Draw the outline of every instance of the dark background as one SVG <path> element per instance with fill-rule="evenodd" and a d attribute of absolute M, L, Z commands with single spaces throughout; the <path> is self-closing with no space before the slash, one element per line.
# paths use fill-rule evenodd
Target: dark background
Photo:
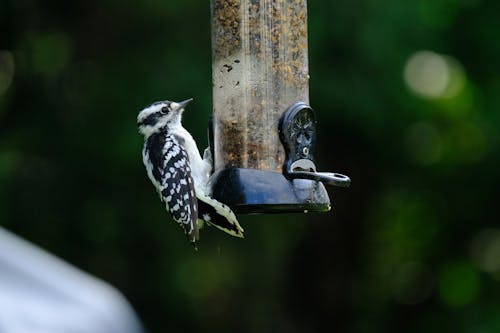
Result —
<path fill-rule="evenodd" d="M 136 115 L 142 107 L 158 99 L 195 98 L 183 120 L 203 148 L 206 142 L 206 121 L 211 110 L 211 72 L 209 2 L 196 0 L 168 1 L 56 1 L 0 0 L 0 225 L 121 289 L 130 301 L 150 332 L 165 332 L 180 328 L 187 332 L 316 332 L 320 330 L 347 332 L 500 332 L 500 230 L 498 217 L 500 94 L 500 2 L 493 0 L 371 0 L 309 1 L 310 96 L 319 118 L 318 169 L 346 173 L 354 180 L 350 189 L 330 189 L 333 211 L 327 214 L 239 216 L 247 239 L 233 239 L 213 229 L 203 232 L 200 250 L 195 253 L 183 235 L 167 216 L 145 174 L 140 155 L 142 140 L 136 129 Z"/>

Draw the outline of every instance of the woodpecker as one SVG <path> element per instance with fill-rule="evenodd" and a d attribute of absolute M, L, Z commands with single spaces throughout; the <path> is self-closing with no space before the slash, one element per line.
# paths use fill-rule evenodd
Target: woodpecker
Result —
<path fill-rule="evenodd" d="M 206 149 L 202 159 L 196 143 L 192 136 L 182 125 L 181 121 L 183 112 L 192 99 L 188 99 L 181 102 L 163 101 L 156 102 L 140 111 L 137 120 L 139 132 L 144 136 L 144 144 L 142 152 L 143 162 L 146 168 L 148 176 L 173 219 L 182 227 L 189 240 L 195 247 L 199 237 L 199 229 L 205 224 L 212 225 L 233 236 L 243 237 L 243 230 L 231 209 L 226 205 L 208 196 L 207 182 L 212 170 L 212 166 L 210 150 Z"/>

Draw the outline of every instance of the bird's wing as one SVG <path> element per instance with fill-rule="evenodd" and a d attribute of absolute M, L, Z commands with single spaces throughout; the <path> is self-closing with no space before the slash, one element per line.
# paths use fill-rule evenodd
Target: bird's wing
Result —
<path fill-rule="evenodd" d="M 199 238 L 197 223 L 198 215 L 198 210 L 193 178 L 192 178 L 188 155 L 178 138 L 172 135 L 166 135 L 162 153 L 163 160 L 162 167 L 160 185 L 160 193 L 161 199 L 165 204 L 168 211 L 172 216 L 174 220 L 182 226 L 189 240 L 193 243 Z"/>
<path fill-rule="evenodd" d="M 233 236 L 243 238 L 244 236 L 244 231 L 231 209 L 226 205 L 210 197 L 201 195 L 197 195 L 198 201 L 199 218 L 225 232 Z"/>

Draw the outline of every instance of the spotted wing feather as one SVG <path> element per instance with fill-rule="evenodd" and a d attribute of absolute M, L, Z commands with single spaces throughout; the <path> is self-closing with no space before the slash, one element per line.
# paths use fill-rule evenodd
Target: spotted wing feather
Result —
<path fill-rule="evenodd" d="M 198 218 L 197 203 L 194 186 L 188 155 L 182 146 L 179 138 L 172 135 L 161 134 L 150 137 L 145 150 L 149 151 L 149 159 L 151 160 L 152 170 L 148 170 L 148 174 L 159 192 L 161 200 L 165 203 L 167 211 L 171 214 L 172 218 L 181 226 L 191 242 L 194 243 L 199 237 L 197 224 L 196 222 Z"/>

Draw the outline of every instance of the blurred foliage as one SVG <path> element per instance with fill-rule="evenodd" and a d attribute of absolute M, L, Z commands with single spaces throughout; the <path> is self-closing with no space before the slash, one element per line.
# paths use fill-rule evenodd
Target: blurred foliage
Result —
<path fill-rule="evenodd" d="M 497 208 L 500 162 L 500 42 L 500 2 L 491 0 L 401 0 L 309 1 L 310 100 L 319 115 L 318 168 L 346 173 L 354 180 L 350 190 L 333 190 L 333 212 L 319 215 L 241 216 L 247 239 L 232 239 L 214 230 L 203 231 L 200 249 L 196 254 L 167 216 L 146 176 L 140 158 L 142 140 L 137 133 L 135 117 L 141 107 L 158 99 L 196 97 L 183 121 L 201 144 L 206 141 L 206 124 L 211 108 L 211 77 L 209 1 L 72 1 L 0 0 L 0 225 L 16 233 L 118 287 L 128 297 L 151 333 L 181 328 L 186 331 L 251 332 L 310 332 L 322 330 L 350 332 L 496 332 L 500 331 L 500 229 Z"/>

